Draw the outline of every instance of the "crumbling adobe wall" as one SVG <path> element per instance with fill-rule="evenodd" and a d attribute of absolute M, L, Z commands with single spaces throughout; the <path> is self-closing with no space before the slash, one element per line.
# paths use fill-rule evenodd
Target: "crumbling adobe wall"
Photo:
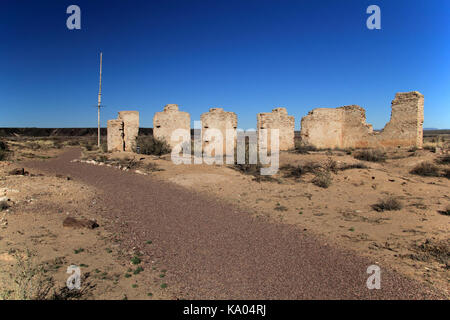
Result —
<path fill-rule="evenodd" d="M 114 119 L 112 120 L 108 120 L 107 123 L 107 148 L 108 152 L 124 151 L 123 130 L 123 121 L 119 119 Z"/>
<path fill-rule="evenodd" d="M 120 111 L 117 119 L 109 120 L 107 122 L 107 147 L 108 151 L 112 152 L 117 151 L 125 151 L 134 152 L 136 145 L 136 139 L 138 135 L 139 129 L 139 111 Z"/>
<path fill-rule="evenodd" d="M 179 112 L 178 105 L 174 104 L 167 104 L 162 112 L 156 112 L 153 119 L 153 133 L 154 137 L 161 140 L 165 140 L 172 148 L 177 145 L 180 141 L 176 140 L 172 141 L 171 138 L 173 132 L 177 129 L 184 129 L 190 131 L 190 117 L 189 113 L 180 111 Z"/>
<path fill-rule="evenodd" d="M 271 142 L 270 138 L 271 134 L 271 129 L 279 129 L 279 150 L 289 150 L 294 149 L 294 140 L 295 120 L 294 116 L 289 116 L 287 112 L 286 108 L 274 108 L 271 113 L 257 113 L 257 120 L 258 142 L 261 133 L 261 129 L 267 129 L 267 150 L 271 150 Z"/>
<path fill-rule="evenodd" d="M 364 109 L 355 105 L 340 107 L 335 109 L 327 108 L 320 108 L 310 111 L 307 116 L 303 117 L 301 121 L 301 138 L 303 143 L 312 145 L 318 148 L 366 148 L 389 147 L 422 147 L 423 129 L 423 116 L 424 98 L 418 91 L 406 93 L 397 93 L 395 98 L 392 102 L 392 107 L 391 118 L 389 122 L 381 132 L 374 132 L 372 126 L 366 123 L 366 118 Z"/>
<path fill-rule="evenodd" d="M 379 134 L 378 140 L 381 145 L 387 147 L 395 147 L 399 146 L 406 147 L 415 147 L 422 148 L 423 144 L 423 133 L 424 111 L 424 96 L 416 91 L 406 93 L 397 93 L 394 100 L 392 102 L 392 108 L 390 120 Z"/>
<path fill-rule="evenodd" d="M 222 135 L 223 147 L 222 155 L 232 155 L 234 151 L 236 144 L 237 115 L 233 112 L 228 112 L 223 110 L 223 108 L 210 108 L 208 112 L 201 114 L 202 132 L 202 141 L 203 151 L 209 144 L 214 142 L 212 139 L 208 138 L 207 129 L 216 129 L 220 131 Z M 215 149 L 211 155 L 213 156 L 216 154 Z M 227 137 L 227 129 L 229 131 Z M 218 137 L 214 137 L 214 139 L 218 139 Z M 230 152 L 227 154 L 227 150 Z"/>
<path fill-rule="evenodd" d="M 121 111 L 117 117 L 122 120 L 124 124 L 124 151 L 134 152 L 136 149 L 136 138 L 138 137 L 139 129 L 139 111 Z"/>

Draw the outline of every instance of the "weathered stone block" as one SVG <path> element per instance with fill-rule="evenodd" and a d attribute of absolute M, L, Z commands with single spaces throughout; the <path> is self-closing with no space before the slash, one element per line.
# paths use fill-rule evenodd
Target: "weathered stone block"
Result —
<path fill-rule="evenodd" d="M 123 127 L 124 136 L 123 134 L 124 144 L 124 151 L 134 152 L 136 147 L 136 141 L 139 131 L 139 111 L 120 111 L 118 114 L 118 119 L 122 119 L 124 128 Z"/>
<path fill-rule="evenodd" d="M 287 112 L 286 108 L 274 108 L 271 113 L 257 113 L 257 120 L 258 142 L 260 139 L 261 129 L 267 129 L 267 150 L 270 151 L 271 147 L 271 129 L 279 129 L 279 150 L 289 150 L 294 148 L 294 140 L 295 120 L 294 116 L 289 116 Z"/>
<path fill-rule="evenodd" d="M 153 119 L 153 133 L 154 137 L 160 140 L 165 140 L 172 148 L 181 142 L 178 140 L 172 140 L 172 134 L 175 130 L 180 129 L 188 130 L 190 133 L 190 117 L 189 113 L 180 111 L 179 112 L 178 105 L 174 104 L 167 104 L 162 112 L 156 112 Z"/>
<path fill-rule="evenodd" d="M 125 151 L 134 152 L 136 145 L 136 139 L 138 135 L 139 131 L 139 111 L 120 111 L 117 119 L 109 120 L 107 122 L 107 147 L 108 151 L 112 152 L 117 151 Z"/>
<path fill-rule="evenodd" d="M 227 156 L 233 156 L 236 143 L 237 115 L 233 112 L 224 111 L 223 108 L 210 108 L 209 112 L 201 114 L 202 132 L 202 142 L 203 150 L 215 142 L 223 144 L 222 155 Z M 219 142 L 220 137 L 214 133 L 214 129 L 220 132 L 222 142 Z M 212 157 L 217 154 L 217 150 L 211 153 Z M 214 137 L 210 136 L 214 134 Z"/>
<path fill-rule="evenodd" d="M 384 128 L 381 132 L 374 132 L 372 126 L 366 123 L 366 118 L 364 109 L 355 105 L 340 107 L 335 109 L 327 108 L 318 108 L 311 111 L 301 121 L 301 138 L 303 143 L 312 145 L 318 148 L 366 148 L 389 147 L 422 147 L 423 133 L 423 119 L 424 98 L 418 91 L 406 93 L 397 93 L 395 98 L 392 102 L 392 107 L 391 118 Z"/>
<path fill-rule="evenodd" d="M 123 121 L 119 119 L 115 119 L 111 120 L 107 120 L 107 148 L 108 152 L 123 151 L 124 151 L 123 128 Z"/>

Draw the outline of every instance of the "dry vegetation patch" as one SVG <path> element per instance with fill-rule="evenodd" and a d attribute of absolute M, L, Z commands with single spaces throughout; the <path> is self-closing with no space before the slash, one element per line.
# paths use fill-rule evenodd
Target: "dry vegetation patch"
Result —
<path fill-rule="evenodd" d="M 397 211 L 402 209 L 403 208 L 403 204 L 396 198 L 392 196 L 388 196 L 388 197 L 379 200 L 379 202 L 371 206 L 376 211 L 380 212 L 387 211 Z"/>
<path fill-rule="evenodd" d="M 381 150 L 377 149 L 368 149 L 366 150 L 362 150 L 355 153 L 354 154 L 354 158 L 361 160 L 373 162 L 385 162 L 387 158 L 387 156 L 385 152 Z"/>

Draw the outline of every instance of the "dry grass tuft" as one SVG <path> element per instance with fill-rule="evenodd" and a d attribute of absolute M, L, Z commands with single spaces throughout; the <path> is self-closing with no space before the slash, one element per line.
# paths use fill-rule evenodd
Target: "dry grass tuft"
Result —
<path fill-rule="evenodd" d="M 354 154 L 354 158 L 365 161 L 376 162 L 385 162 L 387 157 L 385 152 L 382 151 L 378 149 L 366 149 L 368 150 L 363 150 L 359 151 Z"/>
<path fill-rule="evenodd" d="M 423 162 L 414 167 L 409 173 L 414 174 L 422 176 L 431 176 L 436 177 L 440 176 L 440 172 L 438 167 L 432 163 L 430 162 Z"/>
<path fill-rule="evenodd" d="M 379 202 L 373 205 L 372 206 L 373 209 L 378 212 L 389 211 L 394 211 L 401 210 L 403 207 L 402 203 L 397 199 L 391 196 L 387 197 L 387 198 L 379 200 Z"/>

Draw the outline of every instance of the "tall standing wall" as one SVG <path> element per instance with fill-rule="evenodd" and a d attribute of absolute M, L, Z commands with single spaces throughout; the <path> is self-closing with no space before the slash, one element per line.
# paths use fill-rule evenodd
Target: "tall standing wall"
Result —
<path fill-rule="evenodd" d="M 262 133 L 261 129 L 267 129 L 267 149 L 270 150 L 271 148 L 271 142 L 270 138 L 272 129 L 279 129 L 279 150 L 289 150 L 294 149 L 295 144 L 294 143 L 295 117 L 288 115 L 286 108 L 274 108 L 271 113 L 261 113 L 257 114 L 257 125 L 258 137 L 260 138 Z"/>
<path fill-rule="evenodd" d="M 229 112 L 225 111 L 221 108 L 210 108 L 209 112 L 203 113 L 200 118 L 202 125 L 202 143 L 204 151 L 211 143 L 213 143 L 212 138 L 209 137 L 209 133 L 213 132 L 209 129 L 215 129 L 219 131 L 221 135 L 223 146 L 222 154 L 224 155 L 233 156 L 236 143 L 237 115 L 233 112 Z M 216 135 L 213 139 L 220 139 Z M 216 151 L 211 155 L 214 156 L 217 150 L 213 150 Z"/>
<path fill-rule="evenodd" d="M 178 139 L 173 140 L 172 137 L 173 132 L 178 129 L 182 129 L 186 130 L 190 133 L 190 117 L 189 113 L 180 111 L 179 112 L 178 105 L 174 104 L 167 104 L 164 108 L 162 112 L 156 112 L 153 119 L 153 134 L 155 138 L 166 141 L 170 146 L 172 148 L 180 142 Z"/>
<path fill-rule="evenodd" d="M 405 93 L 397 93 L 392 103 L 391 118 L 382 131 L 378 132 L 373 131 L 372 125 L 366 123 L 365 110 L 357 105 L 345 106 L 334 109 L 328 108 L 318 108 L 311 111 L 301 121 L 301 137 L 302 143 L 314 146 L 318 148 L 366 148 L 389 147 L 422 147 L 423 133 L 423 121 L 424 99 L 423 95 L 416 91 Z"/>

